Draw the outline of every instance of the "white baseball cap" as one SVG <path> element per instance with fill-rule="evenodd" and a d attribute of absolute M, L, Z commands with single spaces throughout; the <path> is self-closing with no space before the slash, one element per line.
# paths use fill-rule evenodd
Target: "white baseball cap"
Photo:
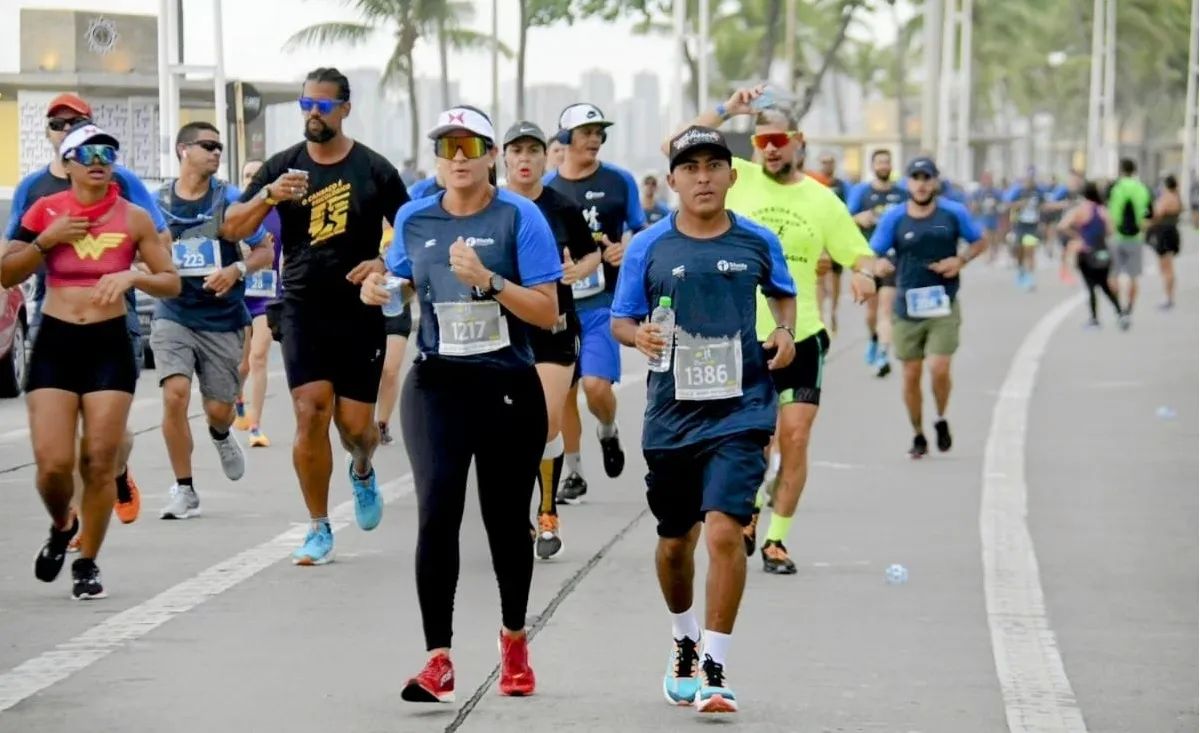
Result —
<path fill-rule="evenodd" d="M 614 123 L 605 119 L 602 111 L 595 105 L 588 103 L 578 103 L 567 107 L 559 116 L 559 130 L 572 130 L 585 125 L 598 125 L 604 127 L 611 127 Z"/>
<path fill-rule="evenodd" d="M 455 107 L 439 113 L 436 127 L 428 134 L 429 138 L 435 140 L 454 130 L 465 130 L 485 138 L 494 143 L 495 139 L 495 131 L 491 122 L 485 115 L 474 109 L 467 107 Z"/>
<path fill-rule="evenodd" d="M 77 126 L 69 131 L 59 148 L 59 155 L 64 156 L 72 150 L 87 144 L 107 144 L 119 150 L 119 141 L 113 136 L 90 122 Z"/>

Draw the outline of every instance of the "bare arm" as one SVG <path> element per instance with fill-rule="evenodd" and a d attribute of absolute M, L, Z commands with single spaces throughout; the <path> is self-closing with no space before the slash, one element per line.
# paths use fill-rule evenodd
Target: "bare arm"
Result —
<path fill-rule="evenodd" d="M 794 297 L 768 297 L 766 301 L 777 326 L 786 326 L 793 334 L 795 330 L 796 314 L 796 302 Z"/>
<path fill-rule="evenodd" d="M 640 325 L 632 319 L 626 318 L 611 318 L 611 331 L 615 339 L 621 344 L 627 347 L 635 347 L 637 334 Z"/>
<path fill-rule="evenodd" d="M 527 288 L 508 281 L 503 290 L 493 296 L 499 303 L 523 321 L 545 329 L 553 328 L 558 321 L 558 310 L 557 287 L 554 282 L 544 283 Z"/>
<path fill-rule="evenodd" d="M 249 200 L 229 206 L 225 211 L 224 220 L 220 229 L 220 237 L 230 241 L 237 241 L 245 239 L 253 235 L 274 205 L 259 195 L 252 195 Z M 307 192 L 308 178 L 302 174 L 285 172 L 272 183 L 262 184 L 257 178 L 247 190 L 256 192 L 266 187 L 271 199 L 276 202 L 281 202 L 301 199 Z M 259 175 L 265 175 L 265 168 L 260 170 Z"/>
<path fill-rule="evenodd" d="M 181 279 L 176 270 L 166 247 L 162 245 L 160 234 L 156 232 L 149 216 L 142 211 L 133 211 L 130 216 L 131 234 L 135 241 L 141 259 L 150 272 L 139 269 L 131 270 L 134 275 L 132 286 L 152 296 L 159 298 L 177 297 L 181 289 Z"/>
<path fill-rule="evenodd" d="M 25 229 L 20 230 L 30 240 L 17 239 L 11 240 L 0 262 L 0 286 L 7 288 L 13 287 L 23 282 L 36 272 L 46 255 L 53 247 L 66 242 L 73 242 L 87 234 L 89 224 L 87 218 L 62 215 L 36 234 Z"/>
<path fill-rule="evenodd" d="M 672 132 L 661 144 L 661 152 L 669 157 L 669 150 L 670 140 L 689 126 L 701 126 L 715 129 L 720 127 L 726 119 L 745 114 L 749 114 L 753 111 L 749 105 L 754 100 L 762 95 L 766 85 L 760 85 L 755 87 L 739 89 L 724 103 L 726 116 L 722 117 L 715 109 L 702 111 L 696 118 L 688 122 Z"/>

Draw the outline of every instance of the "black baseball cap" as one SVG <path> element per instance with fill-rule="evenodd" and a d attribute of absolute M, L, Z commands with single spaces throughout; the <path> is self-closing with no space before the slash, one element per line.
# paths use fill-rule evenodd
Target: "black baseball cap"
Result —
<path fill-rule="evenodd" d="M 547 137 L 541 128 L 535 123 L 527 121 L 519 121 L 512 125 L 505 134 L 503 138 L 502 147 L 506 147 L 511 144 L 522 138 L 530 138 L 540 143 L 543 147 L 547 147 Z"/>
<path fill-rule="evenodd" d="M 699 150 L 707 150 L 716 154 L 718 158 L 732 163 L 732 153 L 722 133 L 715 129 L 694 125 L 687 128 L 672 139 L 669 144 L 669 168 L 673 171 L 678 164 Z"/>
<path fill-rule="evenodd" d="M 907 168 L 907 172 L 908 178 L 918 174 L 923 174 L 933 178 L 939 178 L 939 171 L 933 159 L 927 156 L 922 156 L 914 159 L 910 162 Z"/>

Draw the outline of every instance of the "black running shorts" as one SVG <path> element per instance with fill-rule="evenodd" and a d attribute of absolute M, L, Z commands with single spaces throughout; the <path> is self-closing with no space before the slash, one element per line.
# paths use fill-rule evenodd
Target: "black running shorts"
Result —
<path fill-rule="evenodd" d="M 376 403 L 386 344 L 384 318 L 380 309 L 355 302 L 332 304 L 328 300 L 312 302 L 283 300 L 279 322 L 284 365 L 290 390 L 317 381 L 331 382 L 336 396 L 366 403 Z"/>

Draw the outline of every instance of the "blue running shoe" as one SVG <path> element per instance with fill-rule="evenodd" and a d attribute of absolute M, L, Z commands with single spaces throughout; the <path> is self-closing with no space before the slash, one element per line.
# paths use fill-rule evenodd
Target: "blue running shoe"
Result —
<path fill-rule="evenodd" d="M 878 341 L 874 340 L 869 340 L 865 351 L 864 358 L 866 365 L 870 366 L 874 366 L 878 359 Z"/>
<path fill-rule="evenodd" d="M 675 639 L 663 682 L 663 694 L 668 703 L 677 706 L 693 705 L 700 686 L 698 643 L 686 636 L 681 639 Z"/>
<path fill-rule="evenodd" d="M 355 514 L 358 525 L 361 529 L 369 531 L 377 527 L 382 518 L 383 504 L 377 485 L 376 474 L 373 467 L 367 477 L 363 478 L 357 477 L 352 461 L 348 468 L 348 472 L 355 499 Z"/>
<path fill-rule="evenodd" d="M 334 541 L 330 524 L 321 521 L 317 526 L 310 528 L 301 547 L 294 551 L 292 555 L 293 564 L 304 566 L 314 566 L 327 564 L 334 559 Z"/>
<path fill-rule="evenodd" d="M 723 665 L 714 661 L 709 655 L 705 655 L 702 667 L 701 685 L 696 697 L 695 703 L 697 711 L 701 713 L 734 713 L 738 710 L 734 692 L 726 685 Z"/>

